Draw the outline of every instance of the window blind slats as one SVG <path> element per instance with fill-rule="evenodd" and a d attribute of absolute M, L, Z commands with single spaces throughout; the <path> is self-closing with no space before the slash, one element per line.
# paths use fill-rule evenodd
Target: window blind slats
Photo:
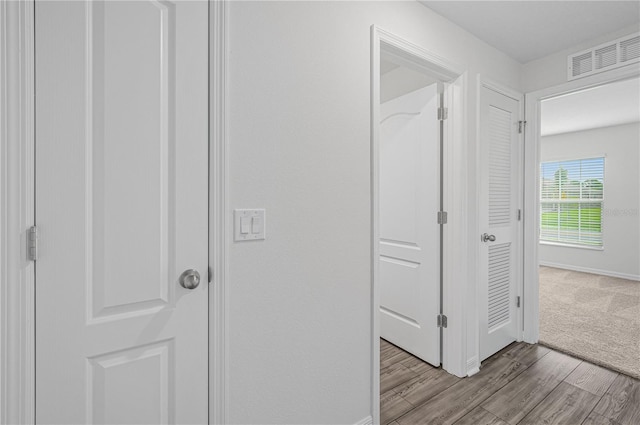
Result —
<path fill-rule="evenodd" d="M 540 240 L 544 241 L 564 243 L 574 245 L 602 247 L 602 211 L 604 199 L 604 157 L 565 161 L 558 161 L 541 163 L 540 214 Z"/>

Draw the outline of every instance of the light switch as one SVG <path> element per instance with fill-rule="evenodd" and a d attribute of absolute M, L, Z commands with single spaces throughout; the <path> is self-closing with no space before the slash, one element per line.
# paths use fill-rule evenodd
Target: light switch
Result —
<path fill-rule="evenodd" d="M 261 231 L 262 227 L 261 223 L 262 223 L 261 219 L 259 216 L 255 216 L 251 218 L 251 233 L 255 234 L 259 234 Z"/>
<path fill-rule="evenodd" d="M 236 209 L 234 212 L 234 241 L 242 241 L 261 240 L 265 239 L 265 209 Z"/>
<path fill-rule="evenodd" d="M 249 217 L 242 217 L 240 218 L 241 224 L 240 233 L 242 234 L 246 234 L 250 233 L 250 224 L 252 219 Z"/>

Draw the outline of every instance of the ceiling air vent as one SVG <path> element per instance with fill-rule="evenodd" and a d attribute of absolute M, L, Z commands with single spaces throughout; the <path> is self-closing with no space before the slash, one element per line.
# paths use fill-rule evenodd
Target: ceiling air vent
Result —
<path fill-rule="evenodd" d="M 620 42 L 620 62 L 627 62 L 633 60 L 638 60 L 640 57 L 640 35 L 635 37 L 631 38 Z"/>
<path fill-rule="evenodd" d="M 590 49 L 573 54 L 568 57 L 568 80 L 572 80 L 634 63 L 640 62 L 640 33 L 636 33 L 613 41 L 596 46 Z"/>
<path fill-rule="evenodd" d="M 570 66 L 571 70 L 571 76 L 575 78 L 576 77 L 586 73 L 590 73 L 593 69 L 593 53 L 590 51 L 580 55 L 576 55 L 571 58 L 571 62 Z"/>
<path fill-rule="evenodd" d="M 617 48 L 616 44 L 612 44 L 605 47 L 595 50 L 594 55 L 596 63 L 595 65 L 595 69 L 600 69 L 604 68 L 609 67 L 616 64 L 617 60 Z"/>

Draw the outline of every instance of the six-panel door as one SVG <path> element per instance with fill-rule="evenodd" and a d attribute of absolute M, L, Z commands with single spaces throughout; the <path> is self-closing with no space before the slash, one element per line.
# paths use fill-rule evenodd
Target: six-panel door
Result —
<path fill-rule="evenodd" d="M 36 266 L 36 416 L 37 423 L 207 423 L 207 349 L 207 318 L 208 42 L 207 2 L 135 1 L 36 1 L 36 221 L 40 230 L 40 257 Z M 203 276 L 199 286 L 191 291 L 179 285 L 179 275 L 186 269 L 195 269 Z"/>

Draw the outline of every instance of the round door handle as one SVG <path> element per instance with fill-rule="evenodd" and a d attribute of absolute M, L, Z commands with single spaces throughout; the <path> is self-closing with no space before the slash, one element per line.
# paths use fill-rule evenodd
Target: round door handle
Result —
<path fill-rule="evenodd" d="M 199 272 L 193 269 L 190 269 L 185 271 L 180 275 L 179 280 L 180 285 L 186 289 L 192 290 L 198 287 L 200 282 L 200 276 Z"/>
<path fill-rule="evenodd" d="M 496 239 L 495 235 L 490 235 L 486 233 L 485 233 L 481 236 L 481 240 L 484 242 L 489 242 L 487 241 L 494 242 Z"/>

